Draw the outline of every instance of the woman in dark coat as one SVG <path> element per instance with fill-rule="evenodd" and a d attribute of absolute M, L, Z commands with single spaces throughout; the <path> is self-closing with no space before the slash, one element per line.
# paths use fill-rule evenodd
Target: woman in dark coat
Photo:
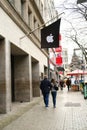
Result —
<path fill-rule="evenodd" d="M 57 92 L 58 88 L 57 90 L 58 87 L 57 87 L 55 79 L 52 79 L 51 81 L 52 89 L 51 87 L 51 92 L 53 103 L 53 107 L 56 108 L 56 100 Z"/>

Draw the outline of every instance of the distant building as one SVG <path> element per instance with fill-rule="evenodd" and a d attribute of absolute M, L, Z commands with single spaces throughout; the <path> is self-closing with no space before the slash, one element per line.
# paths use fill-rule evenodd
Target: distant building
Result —
<path fill-rule="evenodd" d="M 74 50 L 71 62 L 69 66 L 71 71 L 75 70 L 76 69 L 82 69 L 82 59 L 78 56 L 76 54 L 75 50 Z"/>
<path fill-rule="evenodd" d="M 63 60 L 63 66 L 65 70 L 68 69 L 68 53 L 67 48 L 63 48 L 62 54 Z"/>
<path fill-rule="evenodd" d="M 68 52 L 67 48 L 63 48 L 62 51 L 63 62 L 62 66 L 64 69 L 64 75 L 65 77 L 69 68 L 68 59 Z"/>

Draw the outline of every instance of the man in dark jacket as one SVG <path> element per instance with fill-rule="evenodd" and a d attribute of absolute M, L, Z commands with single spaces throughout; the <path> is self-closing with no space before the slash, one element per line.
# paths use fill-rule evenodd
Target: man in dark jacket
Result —
<path fill-rule="evenodd" d="M 52 86 L 50 81 L 48 80 L 46 74 L 44 77 L 44 80 L 41 81 L 40 88 L 42 92 L 45 105 L 45 107 L 48 107 L 49 101 L 49 96 L 50 90 Z"/>
<path fill-rule="evenodd" d="M 71 80 L 68 78 L 66 82 L 67 88 L 68 86 L 68 92 L 71 85 Z"/>

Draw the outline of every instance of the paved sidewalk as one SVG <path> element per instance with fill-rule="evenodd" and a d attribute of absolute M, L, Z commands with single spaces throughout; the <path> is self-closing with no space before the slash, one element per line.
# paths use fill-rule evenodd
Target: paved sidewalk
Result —
<path fill-rule="evenodd" d="M 31 108 L 27 108 L 32 105 L 26 105 L 25 109 L 26 107 L 27 109 L 19 117 L 14 120 L 9 124 L 2 129 L 5 130 L 87 130 L 87 100 L 84 100 L 84 96 L 82 95 L 80 91 L 74 92 L 70 91 L 69 93 L 65 87 L 63 91 L 58 91 L 57 100 L 57 107 L 55 108 L 53 108 L 51 96 L 50 97 L 50 103 L 48 108 L 45 108 L 43 102 L 43 100 L 37 100 L 37 104 L 33 103 L 33 106 Z"/>

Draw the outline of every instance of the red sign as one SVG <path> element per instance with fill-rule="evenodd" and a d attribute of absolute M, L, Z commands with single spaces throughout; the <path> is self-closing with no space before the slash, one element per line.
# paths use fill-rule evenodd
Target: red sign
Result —
<path fill-rule="evenodd" d="M 62 46 L 57 47 L 59 48 L 55 48 L 55 52 L 62 52 Z"/>
<path fill-rule="evenodd" d="M 58 65 L 62 65 L 62 57 L 56 57 L 56 64 Z"/>

